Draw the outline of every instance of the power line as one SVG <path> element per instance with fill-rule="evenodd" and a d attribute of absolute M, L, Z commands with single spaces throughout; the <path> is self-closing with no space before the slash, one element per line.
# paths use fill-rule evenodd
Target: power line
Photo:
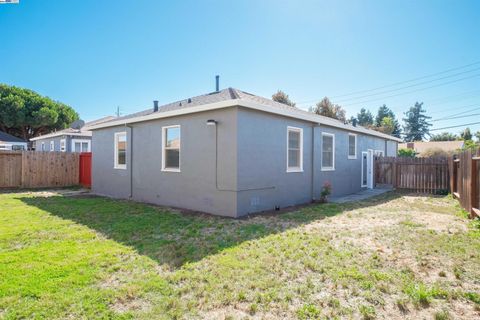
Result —
<path fill-rule="evenodd" d="M 344 94 L 333 96 L 330 98 L 337 98 L 354 95 L 378 90 L 403 84 L 420 80 L 447 73 L 451 72 L 452 71 L 463 69 L 474 65 L 480 64 L 480 61 L 476 61 L 476 62 L 453 68 L 427 75 L 415 78 L 408 80 L 398 82 L 370 89 L 356 91 Z M 317 99 L 312 99 L 314 100 L 302 101 L 298 102 L 298 104 L 308 103 L 313 102 L 319 100 Z"/>
<path fill-rule="evenodd" d="M 381 91 L 379 92 L 366 95 L 349 98 L 341 100 L 337 103 L 342 103 L 348 101 L 355 100 L 372 96 L 382 95 L 383 94 L 397 91 L 414 87 L 421 85 L 430 83 L 441 80 L 458 76 L 464 74 L 479 70 L 480 70 L 480 68 L 476 68 L 474 69 L 454 74 L 439 78 L 418 83 L 389 90 Z"/>
<path fill-rule="evenodd" d="M 434 129 L 430 129 L 429 131 L 436 131 L 449 129 L 453 128 L 462 127 L 470 126 L 478 124 L 480 124 L 480 122 L 473 122 L 475 123 L 470 123 L 459 125 L 446 127 Z"/>
<path fill-rule="evenodd" d="M 343 106 L 348 106 L 362 104 L 375 101 L 383 100 L 389 98 L 403 95 L 412 93 L 429 89 L 442 86 L 461 81 L 480 76 L 480 74 L 476 74 L 471 76 L 458 79 L 446 82 L 431 86 L 427 87 L 396 94 L 384 97 L 367 100 L 346 104 Z"/>
<path fill-rule="evenodd" d="M 455 116 L 446 118 L 443 118 L 431 120 L 431 122 L 435 122 L 449 120 L 462 118 L 474 116 L 479 116 L 480 114 L 478 113 L 476 114 L 471 114 L 459 116 Z"/>
<path fill-rule="evenodd" d="M 463 115 L 463 114 L 475 111 L 480 110 L 480 107 L 479 107 L 477 108 L 476 108 L 461 112 L 458 113 L 458 112 L 449 116 L 445 116 L 441 118 L 437 119 L 436 120 L 436 121 L 450 119 L 454 119 L 456 116 Z M 433 121 L 435 121 L 434 119 Z"/>

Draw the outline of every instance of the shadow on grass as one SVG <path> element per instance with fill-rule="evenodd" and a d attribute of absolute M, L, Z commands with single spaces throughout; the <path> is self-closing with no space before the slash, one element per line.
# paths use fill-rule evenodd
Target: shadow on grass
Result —
<path fill-rule="evenodd" d="M 402 196 L 400 193 L 391 192 L 358 202 L 341 204 L 313 204 L 297 208 L 293 211 L 273 213 L 237 220 L 196 213 L 183 213 L 177 210 L 129 201 L 117 200 L 101 197 L 64 197 L 60 196 L 46 197 L 19 197 L 25 204 L 36 207 L 60 218 L 70 220 L 88 227 L 119 243 L 135 248 L 139 253 L 150 257 L 162 265 L 172 269 L 176 269 L 186 263 L 198 261 L 208 256 L 237 245 L 245 241 L 262 238 L 272 234 L 279 233 L 311 222 L 340 214 L 346 211 L 378 205 Z"/>

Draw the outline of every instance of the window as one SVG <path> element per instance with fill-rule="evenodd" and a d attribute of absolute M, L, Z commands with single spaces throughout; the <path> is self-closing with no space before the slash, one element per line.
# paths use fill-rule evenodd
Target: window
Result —
<path fill-rule="evenodd" d="M 357 157 L 357 136 L 358 135 L 349 133 L 348 138 L 349 139 L 348 144 L 348 159 L 356 159 Z"/>
<path fill-rule="evenodd" d="M 114 168 L 117 169 L 126 169 L 126 159 L 127 141 L 127 137 L 126 132 L 117 132 L 114 136 L 115 143 L 114 148 L 115 146 L 114 161 Z"/>
<path fill-rule="evenodd" d="M 60 142 L 60 151 L 62 152 L 66 152 L 66 141 L 65 139 L 61 139 Z"/>
<path fill-rule="evenodd" d="M 41 151 L 45 151 L 45 142 L 42 142 L 41 145 Z"/>
<path fill-rule="evenodd" d="M 72 152 L 89 152 L 91 151 L 90 144 L 90 140 L 74 139 L 72 141 Z"/>
<path fill-rule="evenodd" d="M 180 135 L 180 128 L 179 124 L 174 126 L 164 127 L 162 129 L 162 171 L 180 172 L 180 142 L 181 144 Z"/>
<path fill-rule="evenodd" d="M 379 156 L 383 157 L 384 156 L 384 152 L 381 150 L 375 150 L 374 154 L 376 155 L 374 156 L 381 157 Z"/>
<path fill-rule="evenodd" d="M 54 151 L 54 141 L 50 141 L 50 151 Z"/>
<path fill-rule="evenodd" d="M 334 154 L 335 146 L 334 135 L 329 133 L 322 133 L 322 168 L 320 168 L 324 171 L 334 170 L 335 155 Z"/>
<path fill-rule="evenodd" d="M 292 127 L 288 127 L 287 130 L 287 172 L 299 172 L 303 171 L 303 129 L 299 128 Z"/>

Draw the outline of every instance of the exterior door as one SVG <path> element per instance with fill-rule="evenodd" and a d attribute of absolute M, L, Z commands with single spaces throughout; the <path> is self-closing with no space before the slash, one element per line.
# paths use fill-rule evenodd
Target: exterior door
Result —
<path fill-rule="evenodd" d="M 364 187 L 371 189 L 373 188 L 373 150 L 369 150 L 366 152 L 362 152 L 361 171 L 361 186 Z"/>

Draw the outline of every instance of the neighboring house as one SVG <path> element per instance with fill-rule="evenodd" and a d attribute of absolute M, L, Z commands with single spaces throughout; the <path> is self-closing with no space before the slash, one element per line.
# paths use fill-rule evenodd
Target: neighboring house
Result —
<path fill-rule="evenodd" d="M 0 151 L 5 150 L 26 150 L 27 148 L 27 142 L 24 140 L 11 135 L 6 133 L 2 131 L 0 131 Z"/>
<path fill-rule="evenodd" d="M 282 208 L 310 202 L 318 198 L 323 185 L 327 181 L 331 183 L 333 195 L 343 195 L 353 193 L 365 188 L 373 188 L 373 158 L 375 154 L 396 156 L 399 138 L 311 113 L 238 90 L 230 88 L 158 107 L 157 101 L 152 109 L 93 126 L 92 166 L 93 192 L 98 194 L 211 213 L 217 215 L 238 217 L 251 213 Z"/>
<path fill-rule="evenodd" d="M 460 149 L 462 149 L 465 141 L 432 141 L 426 142 L 418 141 L 399 144 L 399 149 L 412 149 L 418 154 L 422 154 L 429 150 L 436 150 L 440 149 L 448 153 L 453 153 Z"/>
<path fill-rule="evenodd" d="M 115 117 L 110 116 L 86 123 L 84 125 L 77 128 L 69 128 L 43 135 L 30 139 L 30 140 L 34 142 L 34 147 L 36 151 L 42 151 L 47 152 L 51 151 L 62 152 L 91 152 L 91 139 L 92 133 L 90 130 L 90 126 L 115 119 Z"/>

